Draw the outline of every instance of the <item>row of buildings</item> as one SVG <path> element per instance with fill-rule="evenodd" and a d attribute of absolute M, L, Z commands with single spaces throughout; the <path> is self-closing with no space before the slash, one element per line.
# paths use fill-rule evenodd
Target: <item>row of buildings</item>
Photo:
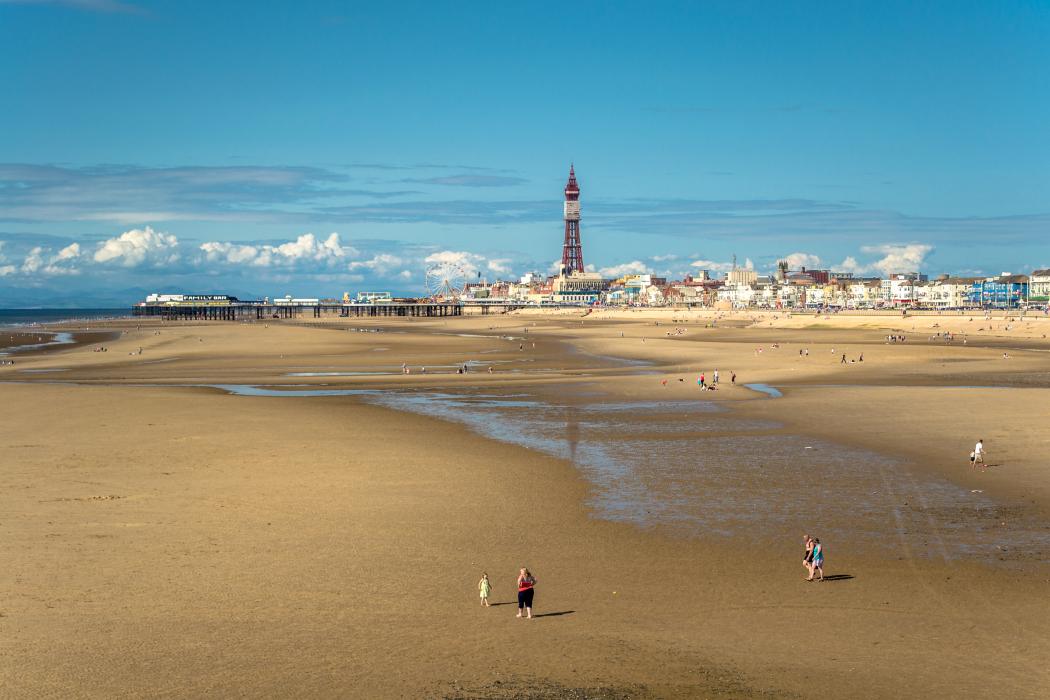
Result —
<path fill-rule="evenodd" d="M 957 277 L 942 275 L 932 280 L 916 272 L 894 274 L 884 277 L 862 277 L 825 270 L 790 270 L 782 262 L 774 275 L 760 275 L 752 269 L 736 268 L 720 278 L 705 272 L 672 281 L 649 274 L 631 274 L 610 281 L 595 273 L 577 272 L 550 277 L 528 274 L 516 281 L 478 282 L 468 284 L 462 293 L 465 300 L 545 305 L 718 306 L 725 308 L 821 308 L 844 309 L 911 308 L 950 309 L 973 308 L 1014 308 L 1045 306 L 1050 298 L 1050 270 L 1038 270 L 1029 275 L 1003 274 L 991 277 Z"/>

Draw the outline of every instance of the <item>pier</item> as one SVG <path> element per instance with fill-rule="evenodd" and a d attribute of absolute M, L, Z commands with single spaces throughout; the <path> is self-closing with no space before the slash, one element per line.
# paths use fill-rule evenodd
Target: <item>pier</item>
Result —
<path fill-rule="evenodd" d="M 169 321 L 187 320 L 220 321 L 274 320 L 287 319 L 310 318 L 320 319 L 325 318 L 446 317 L 499 314 L 522 308 L 525 304 L 495 302 L 402 302 L 371 304 L 321 304 L 303 305 L 275 304 L 262 302 L 200 303 L 185 302 L 176 304 L 156 303 L 144 303 L 132 307 L 132 312 L 135 317 L 157 318 Z"/>

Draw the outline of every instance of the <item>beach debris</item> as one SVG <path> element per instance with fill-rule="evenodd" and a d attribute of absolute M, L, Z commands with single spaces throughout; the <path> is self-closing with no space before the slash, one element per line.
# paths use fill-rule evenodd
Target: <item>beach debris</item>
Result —
<path fill-rule="evenodd" d="M 804 449 L 810 450 L 815 449 L 811 446 L 805 446 Z"/>
<path fill-rule="evenodd" d="M 978 493 L 983 493 L 983 490 L 979 489 L 973 489 L 972 488 L 971 493 L 975 493 L 980 494 Z"/>

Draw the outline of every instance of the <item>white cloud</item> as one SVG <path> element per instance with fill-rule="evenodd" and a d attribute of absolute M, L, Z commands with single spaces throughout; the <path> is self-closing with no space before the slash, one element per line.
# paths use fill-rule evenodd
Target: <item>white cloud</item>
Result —
<path fill-rule="evenodd" d="M 700 269 L 716 272 L 727 272 L 733 269 L 733 264 L 730 262 L 720 262 L 709 260 L 700 259 L 691 263 L 691 266 Z"/>
<path fill-rule="evenodd" d="M 496 258 L 487 260 L 487 270 L 496 274 L 503 275 L 510 274 L 512 270 L 510 265 L 513 261 L 509 258 Z"/>
<path fill-rule="evenodd" d="M 59 253 L 53 258 L 53 262 L 69 260 L 75 259 L 80 255 L 81 251 L 80 245 L 74 242 L 59 251 Z"/>
<path fill-rule="evenodd" d="M 834 271 L 839 272 L 848 272 L 858 274 L 865 271 L 866 267 L 862 265 L 852 256 L 847 256 L 841 263 L 834 268 Z"/>
<path fill-rule="evenodd" d="M 885 244 L 874 246 L 865 246 L 861 248 L 862 252 L 870 254 L 881 254 L 884 256 L 866 267 L 878 271 L 885 275 L 894 273 L 918 271 L 924 266 L 926 257 L 934 250 L 933 246 L 925 244 Z"/>
<path fill-rule="evenodd" d="M 613 279 L 632 274 L 646 274 L 650 269 L 644 262 L 638 260 L 602 268 L 598 271 L 605 278 Z"/>
<path fill-rule="evenodd" d="M 117 237 L 109 239 L 100 244 L 93 257 L 94 261 L 100 263 L 115 263 L 125 267 L 136 267 L 143 264 L 158 266 L 172 263 L 179 259 L 177 238 L 173 235 L 157 232 L 148 226 L 143 229 L 133 229 L 123 233 Z"/>
<path fill-rule="evenodd" d="M 752 270 L 754 269 L 754 265 L 753 261 L 749 258 L 745 259 L 744 267 L 745 269 Z"/>
<path fill-rule="evenodd" d="M 231 264 L 254 263 L 259 259 L 259 247 L 249 245 L 215 241 L 202 243 L 198 248 L 204 252 L 206 260 L 214 262 L 219 261 Z"/>
<path fill-rule="evenodd" d="M 446 250 L 428 255 L 424 261 L 428 266 L 438 266 L 450 268 L 456 267 L 461 268 L 465 273 L 473 274 L 477 272 L 480 266 L 484 261 L 484 257 L 480 255 L 463 251 L 450 251 Z"/>
<path fill-rule="evenodd" d="M 14 274 L 18 269 L 13 265 L 2 265 L 0 268 L 0 277 L 2 277 Z"/>
<path fill-rule="evenodd" d="M 665 255 L 657 255 L 652 257 L 652 260 L 659 262 L 664 262 L 678 260 L 679 256 L 675 254 L 667 254 Z"/>
<path fill-rule="evenodd" d="M 199 247 L 207 261 L 236 265 L 249 265 L 259 267 L 284 266 L 293 266 L 302 263 L 314 263 L 323 267 L 342 262 L 346 258 L 358 255 L 358 251 L 351 246 L 342 244 L 339 234 L 334 232 L 322 241 L 311 233 L 302 234 L 292 241 L 276 245 L 265 244 L 259 245 L 213 241 L 203 243 Z"/>
<path fill-rule="evenodd" d="M 397 256 L 385 253 L 381 253 L 368 260 L 350 262 L 347 269 L 352 270 L 370 270 L 381 276 L 386 276 L 396 268 L 401 267 L 405 264 L 404 260 Z"/>
<path fill-rule="evenodd" d="M 51 276 L 74 275 L 81 273 L 72 263 L 80 256 L 80 247 L 78 243 L 73 243 L 61 249 L 56 255 L 51 255 L 50 249 L 39 246 L 32 248 L 27 254 L 22 263 L 21 272 L 27 275 L 39 274 Z M 11 269 L 13 271 L 6 274 L 13 274 L 14 266 L 4 266 Z"/>
<path fill-rule="evenodd" d="M 285 243 L 273 249 L 275 253 L 290 260 L 307 260 L 322 261 L 345 257 L 347 253 L 354 254 L 358 252 L 353 249 L 345 250 L 341 244 L 339 234 L 333 232 L 322 243 L 311 233 L 301 235 L 293 242 Z"/>
<path fill-rule="evenodd" d="M 787 261 L 790 269 L 799 269 L 803 267 L 808 269 L 819 268 L 821 264 L 821 258 L 817 255 L 801 252 L 795 252 L 781 258 L 781 260 Z"/>
<path fill-rule="evenodd" d="M 22 265 L 21 270 L 24 274 L 34 274 L 44 266 L 43 254 L 43 248 L 38 246 L 31 249 L 25 258 Z"/>

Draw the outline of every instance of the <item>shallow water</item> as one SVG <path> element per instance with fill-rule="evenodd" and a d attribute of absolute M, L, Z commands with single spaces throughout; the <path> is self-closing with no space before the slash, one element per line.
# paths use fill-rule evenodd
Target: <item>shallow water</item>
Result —
<path fill-rule="evenodd" d="M 379 393 L 375 390 L 361 389 L 326 389 L 282 388 L 278 385 L 267 386 L 232 384 L 203 384 L 192 386 L 220 389 L 234 395 L 252 397 L 321 397 L 344 396 L 361 396 Z M 300 387 L 305 385 L 294 385 Z"/>
<path fill-rule="evenodd" d="M 794 541 L 804 532 L 815 532 L 839 546 L 902 551 L 945 560 L 1015 556 L 1046 560 L 1050 537 L 1048 524 L 1010 516 L 1010 529 L 1001 526 L 1001 505 L 944 480 L 915 476 L 900 462 L 866 450 L 779 433 L 780 424 L 740 418 L 713 402 L 597 402 L 580 405 L 554 402 L 535 395 L 504 397 L 384 391 L 364 398 L 369 402 L 462 423 L 484 436 L 571 460 L 593 486 L 590 505 L 596 516 L 688 536 L 730 536 L 762 542 Z"/>
<path fill-rule="evenodd" d="M 285 376 L 296 377 L 315 377 L 338 376 L 362 376 L 385 375 L 393 375 L 400 374 L 400 372 L 368 371 L 330 371 L 328 372 L 294 372 L 286 373 Z"/>
<path fill-rule="evenodd" d="M 777 388 L 761 383 L 753 383 L 749 384 L 744 384 L 745 388 L 765 394 L 771 398 L 779 398 L 783 396 L 783 393 Z"/>
<path fill-rule="evenodd" d="M 40 335 L 52 335 L 50 340 L 43 342 L 12 346 L 6 348 L 2 351 L 0 351 L 0 355 L 5 355 L 53 346 L 56 345 L 71 344 L 75 342 L 73 334 L 69 332 L 49 332 L 41 331 Z"/>

